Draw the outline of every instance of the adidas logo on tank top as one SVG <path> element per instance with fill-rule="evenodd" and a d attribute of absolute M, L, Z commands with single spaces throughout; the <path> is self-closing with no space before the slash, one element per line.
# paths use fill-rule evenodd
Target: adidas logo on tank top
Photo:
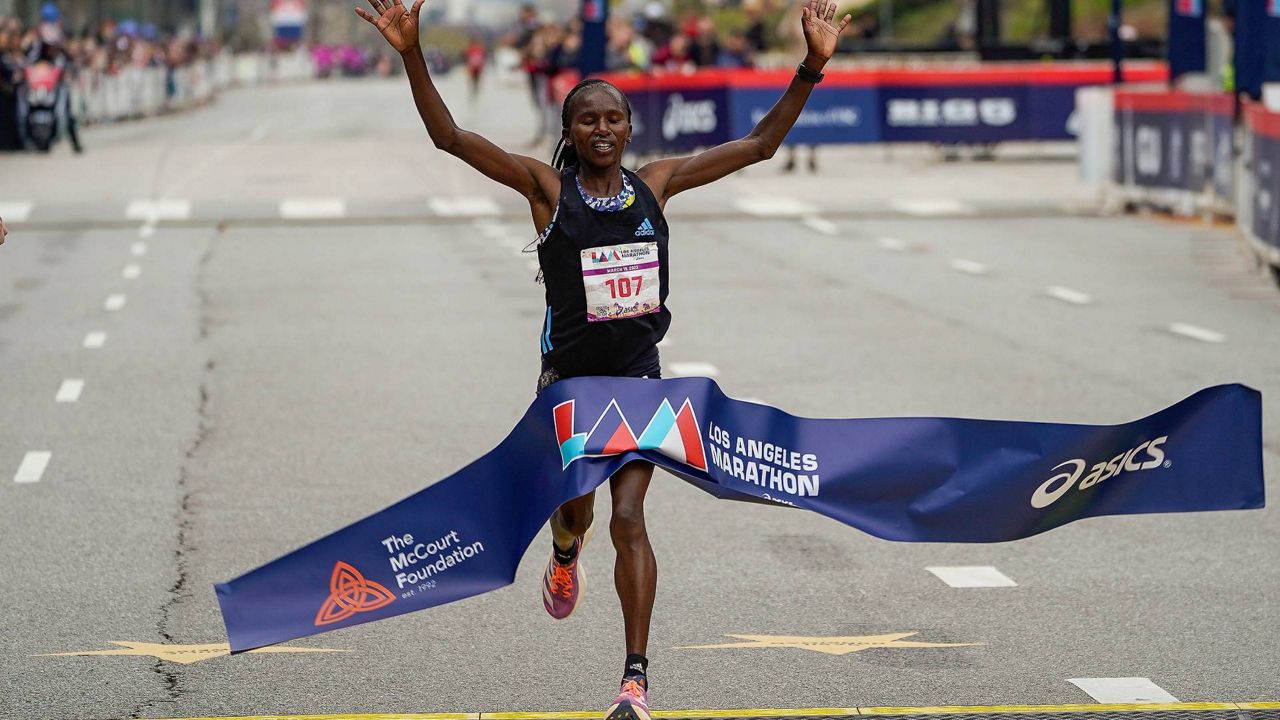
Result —
<path fill-rule="evenodd" d="M 651 221 L 647 217 L 635 231 L 635 236 L 655 236 L 655 230 L 651 222 Z"/>

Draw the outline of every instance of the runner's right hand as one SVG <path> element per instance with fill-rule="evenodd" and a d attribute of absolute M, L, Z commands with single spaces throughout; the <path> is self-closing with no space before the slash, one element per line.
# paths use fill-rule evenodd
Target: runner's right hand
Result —
<path fill-rule="evenodd" d="M 355 8 L 355 12 L 362 18 L 374 25 L 393 48 L 402 53 L 419 46 L 419 22 L 420 10 L 424 0 L 416 0 L 408 11 L 400 0 L 367 0 L 378 14 L 376 15 L 362 8 Z"/>

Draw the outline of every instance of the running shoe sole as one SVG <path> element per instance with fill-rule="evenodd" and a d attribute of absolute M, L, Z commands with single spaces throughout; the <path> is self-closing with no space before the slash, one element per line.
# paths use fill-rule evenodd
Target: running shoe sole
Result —
<path fill-rule="evenodd" d="M 645 711 L 632 705 L 630 702 L 625 701 L 612 706 L 608 711 L 605 720 L 650 720 L 650 715 Z"/>

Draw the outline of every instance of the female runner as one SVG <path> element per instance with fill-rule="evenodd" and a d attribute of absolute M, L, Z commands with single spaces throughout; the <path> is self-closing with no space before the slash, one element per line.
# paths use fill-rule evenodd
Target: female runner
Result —
<path fill-rule="evenodd" d="M 805 0 L 800 15 L 808 52 L 783 96 L 747 136 L 694 155 L 655 161 L 634 172 L 621 167 L 623 153 L 632 136 L 631 111 L 627 98 L 614 86 L 602 80 L 586 79 L 568 94 L 562 108 L 562 135 L 551 165 L 530 157 L 508 153 L 481 136 L 458 127 L 433 84 L 419 47 L 420 0 L 406 11 L 400 0 L 368 0 L 375 13 L 357 7 L 357 14 L 375 26 L 402 57 L 419 114 L 434 144 L 492 179 L 515 190 L 528 201 L 538 237 L 537 247 L 548 306 L 541 336 L 542 367 L 538 391 L 563 378 L 588 375 L 658 378 L 661 374 L 657 346 L 668 328 L 668 227 L 662 211 L 670 198 L 773 156 L 798 117 L 851 16 L 832 24 L 837 5 L 829 0 Z M 654 466 L 640 461 L 627 464 L 609 479 L 613 511 L 609 529 L 617 555 L 613 575 L 624 615 L 626 655 L 621 690 L 607 714 L 608 720 L 648 720 L 647 641 L 656 589 L 656 561 L 646 533 L 643 504 Z M 593 493 L 563 504 L 552 517 L 553 551 L 541 584 L 544 607 L 557 620 L 570 616 L 582 596 L 584 575 L 577 559 L 593 519 Z"/>

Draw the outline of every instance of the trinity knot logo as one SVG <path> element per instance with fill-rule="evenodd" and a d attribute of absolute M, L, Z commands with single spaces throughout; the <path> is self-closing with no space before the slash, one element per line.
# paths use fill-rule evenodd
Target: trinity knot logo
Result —
<path fill-rule="evenodd" d="M 330 594 L 316 615 L 315 626 L 322 626 L 342 621 L 360 612 L 366 612 L 381 608 L 392 602 L 395 598 L 391 591 L 379 583 L 365 578 L 359 570 L 347 563 L 338 560 L 334 567 L 330 582 Z"/>
<path fill-rule="evenodd" d="M 580 457 L 617 455 L 634 450 L 654 450 L 678 462 L 706 472 L 707 464 L 699 427 L 690 401 L 686 399 L 678 412 L 674 411 L 669 401 L 665 398 L 638 437 L 618 406 L 616 399 L 610 401 L 601 415 L 587 432 L 575 433 L 575 401 L 571 399 L 554 407 L 554 422 L 564 468 Z"/>

